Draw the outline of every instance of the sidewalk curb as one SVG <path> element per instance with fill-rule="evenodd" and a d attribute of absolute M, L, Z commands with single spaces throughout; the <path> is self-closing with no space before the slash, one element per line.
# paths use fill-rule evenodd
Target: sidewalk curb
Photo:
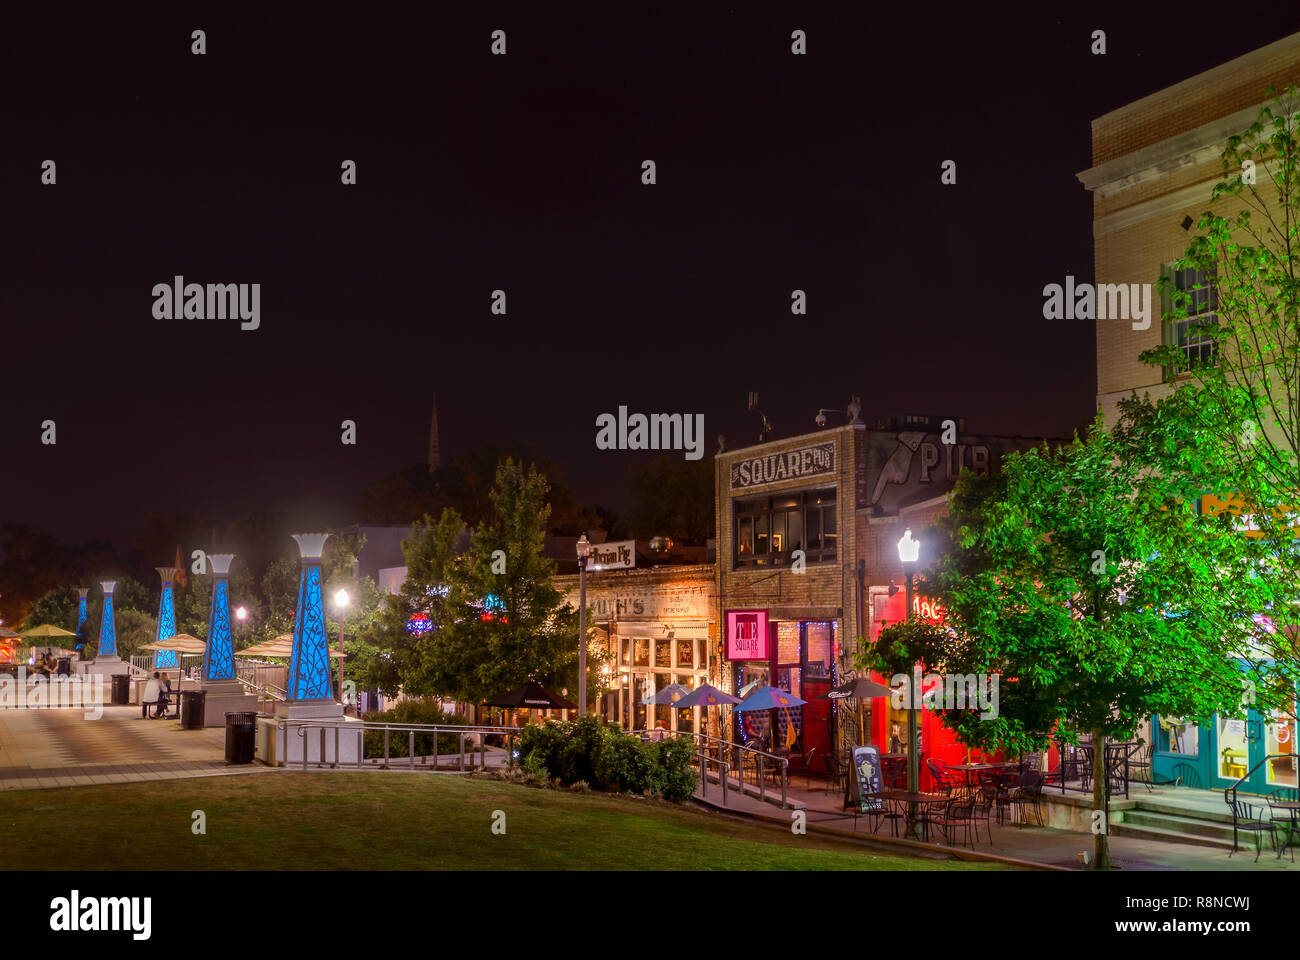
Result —
<path fill-rule="evenodd" d="M 905 839 L 873 835 L 865 836 L 855 831 L 836 828 L 810 822 L 806 824 L 808 830 L 840 839 L 853 841 L 858 845 L 892 851 L 904 850 L 932 857 L 938 856 L 974 862 L 997 863 L 1032 870 L 1073 873 L 1081 872 L 1067 867 L 993 854 L 985 854 L 963 848 L 954 848 Z M 789 830 L 789 820 L 724 807 L 710 800 L 694 796 L 692 800 L 716 813 L 743 818 L 763 823 L 785 830 Z"/>

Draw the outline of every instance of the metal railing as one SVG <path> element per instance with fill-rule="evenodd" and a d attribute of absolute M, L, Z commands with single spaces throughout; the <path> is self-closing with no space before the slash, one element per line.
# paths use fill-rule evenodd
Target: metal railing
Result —
<path fill-rule="evenodd" d="M 695 743 L 697 758 L 707 757 L 737 772 L 737 789 L 744 796 L 744 774 L 747 761 L 753 766 L 760 799 L 766 801 L 766 766 L 773 765 L 779 770 L 782 809 L 788 809 L 788 758 L 704 733 L 679 731 L 675 736 L 691 738 Z M 716 750 L 717 756 L 712 756 L 710 749 Z M 725 805 L 725 778 L 723 779 Z"/>
<path fill-rule="evenodd" d="M 1261 759 L 1248 770 L 1229 787 L 1224 790 L 1225 801 L 1231 808 L 1233 815 L 1233 853 L 1238 850 L 1238 813 L 1237 798 L 1238 788 L 1256 772 L 1261 766 L 1272 760 L 1289 758 L 1294 760 L 1300 755 L 1293 753 L 1280 753 L 1267 755 Z M 1293 789 L 1278 783 L 1277 787 L 1281 790 Z"/>
<path fill-rule="evenodd" d="M 514 740 L 520 731 L 513 727 L 390 723 L 366 721 L 315 720 L 282 718 L 277 721 L 277 731 L 287 735 L 290 728 L 294 728 L 294 734 L 303 740 L 302 767 L 305 771 L 310 765 L 333 768 L 352 765 L 341 763 L 341 751 L 343 735 L 356 737 L 357 752 L 356 769 L 391 769 L 394 759 L 391 755 L 391 738 L 394 733 L 406 733 L 408 740 L 407 760 L 409 769 L 416 769 L 415 734 L 432 734 L 432 764 L 426 763 L 427 757 L 420 757 L 419 767 L 437 770 L 439 759 L 438 735 L 443 734 L 458 734 L 459 738 L 458 760 L 457 769 L 465 773 L 467 754 L 471 759 L 476 751 L 480 754 L 479 767 L 486 769 L 487 736 L 500 736 L 506 741 L 506 766 L 514 767 Z M 365 734 L 369 732 L 383 732 L 383 756 L 368 764 L 365 757 Z M 309 760 L 309 742 L 313 731 L 319 734 L 319 760 Z M 478 735 L 477 751 L 473 745 L 466 751 L 466 737 Z M 331 738 L 334 746 L 334 762 L 327 760 L 327 746 Z"/>

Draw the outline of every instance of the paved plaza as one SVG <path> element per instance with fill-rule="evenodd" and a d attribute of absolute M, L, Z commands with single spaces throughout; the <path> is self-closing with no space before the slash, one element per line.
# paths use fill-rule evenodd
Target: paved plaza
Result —
<path fill-rule="evenodd" d="M 103 717 L 88 720 L 82 709 L 0 709 L 0 791 L 36 789 L 190 777 L 274 772 L 261 764 L 229 765 L 224 760 L 225 729 L 181 730 L 179 720 L 142 720 L 139 706 L 103 706 Z"/>

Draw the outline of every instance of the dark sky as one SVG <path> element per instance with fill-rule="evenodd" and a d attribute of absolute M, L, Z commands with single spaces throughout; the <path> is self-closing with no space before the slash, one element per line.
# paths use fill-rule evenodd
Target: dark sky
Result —
<path fill-rule="evenodd" d="M 1292 4 L 1255 4 L 1238 16 L 1213 3 L 1116 11 L 1044 3 L 1016 15 L 995 4 L 945 12 L 941 5 L 853 4 L 696 6 L 684 14 L 653 5 L 612 4 L 595 13 L 559 4 L 471 4 L 400 15 L 365 5 L 238 17 L 172 7 L 159 14 L 7 11 L 0 37 L 4 148 L 0 153 L 0 318 L 6 383 L 0 417 L 0 519 L 36 524 L 75 541 L 95 534 L 127 539 L 146 512 L 175 509 L 223 520 L 257 509 L 290 509 L 313 527 L 353 520 L 360 490 L 383 473 L 424 458 L 431 393 L 438 392 L 444 454 L 523 443 L 559 461 L 580 498 L 621 508 L 629 454 L 595 450 L 595 416 L 626 403 L 633 411 L 704 413 L 709 454 L 719 433 L 734 447 L 755 439 L 745 395 L 755 389 L 781 437 L 812 429 L 815 412 L 861 395 L 866 420 L 906 412 L 965 416 L 971 431 L 1061 435 L 1089 417 L 1096 387 L 1091 325 L 1042 320 L 1042 285 L 1092 275 L 1091 201 L 1074 174 L 1090 165 L 1091 118 L 1300 29 Z M 262 284 L 261 329 L 244 333 L 233 320 L 154 320 L 151 288 L 178 273 L 192 281 Z M 808 291 L 809 316 L 789 315 L 791 289 Z M 508 55 L 488 54 L 492 29 L 507 30 Z M 492 289 L 507 290 L 509 315 L 489 314 Z M 342 419 L 358 422 L 358 446 L 339 443 Z M 358 186 L 339 184 L 342 160 L 358 162 Z M 790 55 L 792 29 L 808 32 L 808 55 Z M 1108 55 L 1088 53 L 1094 28 L 1107 30 Z M 939 184 L 944 159 L 958 161 L 958 185 Z M 40 422 L 57 421 L 57 446 L 40 445 Z M 39 184 L 42 160 L 57 161 L 57 186 Z M 640 184 L 642 160 L 657 161 L 658 185 Z M 207 55 L 190 55 L 193 29 L 207 31 Z"/>

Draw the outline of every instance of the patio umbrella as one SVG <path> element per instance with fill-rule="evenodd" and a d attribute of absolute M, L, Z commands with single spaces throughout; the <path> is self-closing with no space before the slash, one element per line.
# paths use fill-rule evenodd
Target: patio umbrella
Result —
<path fill-rule="evenodd" d="M 188 654 L 203 654 L 206 649 L 206 643 L 190 635 L 179 634 L 165 640 L 157 641 L 140 646 L 140 649 L 154 651 L 170 651 Z"/>
<path fill-rule="evenodd" d="M 730 705 L 739 703 L 741 699 L 724 692 L 707 683 L 702 683 L 674 704 L 677 709 L 684 709 L 697 706 L 705 707 L 719 705 Z"/>
<path fill-rule="evenodd" d="M 793 718 L 788 712 L 792 708 L 804 705 L 806 701 L 788 692 L 768 685 L 759 687 L 734 708 L 737 712 L 748 712 L 768 710 L 786 710 L 789 733 L 793 734 L 794 729 Z M 792 734 L 789 739 L 793 742 L 794 738 Z"/>
<path fill-rule="evenodd" d="M 806 701 L 786 691 L 770 686 L 764 686 L 755 690 L 734 708 L 740 712 L 773 709 L 783 709 L 805 705 Z"/>
<path fill-rule="evenodd" d="M 660 705 L 665 704 L 678 705 L 678 702 L 690 694 L 690 689 L 681 684 L 673 683 L 657 691 L 654 695 L 642 699 L 641 703 Z"/>
<path fill-rule="evenodd" d="M 732 705 L 740 702 L 739 698 L 726 693 L 705 682 L 698 686 L 684 697 L 673 704 L 676 709 L 688 709 L 698 706 L 705 709 L 705 728 L 704 732 L 707 736 L 707 707 L 716 706 Z M 719 733 L 722 733 L 721 721 L 719 717 Z"/>
<path fill-rule="evenodd" d="M 485 702 L 484 705 L 519 709 L 577 709 L 577 705 L 549 691 L 534 681 L 530 681 L 524 685 L 501 694 Z"/>
<path fill-rule="evenodd" d="M 17 638 L 21 635 L 4 627 L 0 627 L 0 639 L 13 639 Z"/>
<path fill-rule="evenodd" d="M 821 695 L 816 699 L 829 699 L 835 701 L 843 699 L 852 699 L 857 702 L 858 728 L 861 738 L 865 740 L 865 726 L 862 708 L 862 700 L 880 697 L 890 697 L 893 693 L 893 689 L 864 677 L 857 677 Z"/>
<path fill-rule="evenodd" d="M 43 624 L 36 627 L 21 632 L 21 636 L 30 639 L 37 639 L 71 637 L 76 637 L 75 633 L 63 629 L 49 624 Z"/>

